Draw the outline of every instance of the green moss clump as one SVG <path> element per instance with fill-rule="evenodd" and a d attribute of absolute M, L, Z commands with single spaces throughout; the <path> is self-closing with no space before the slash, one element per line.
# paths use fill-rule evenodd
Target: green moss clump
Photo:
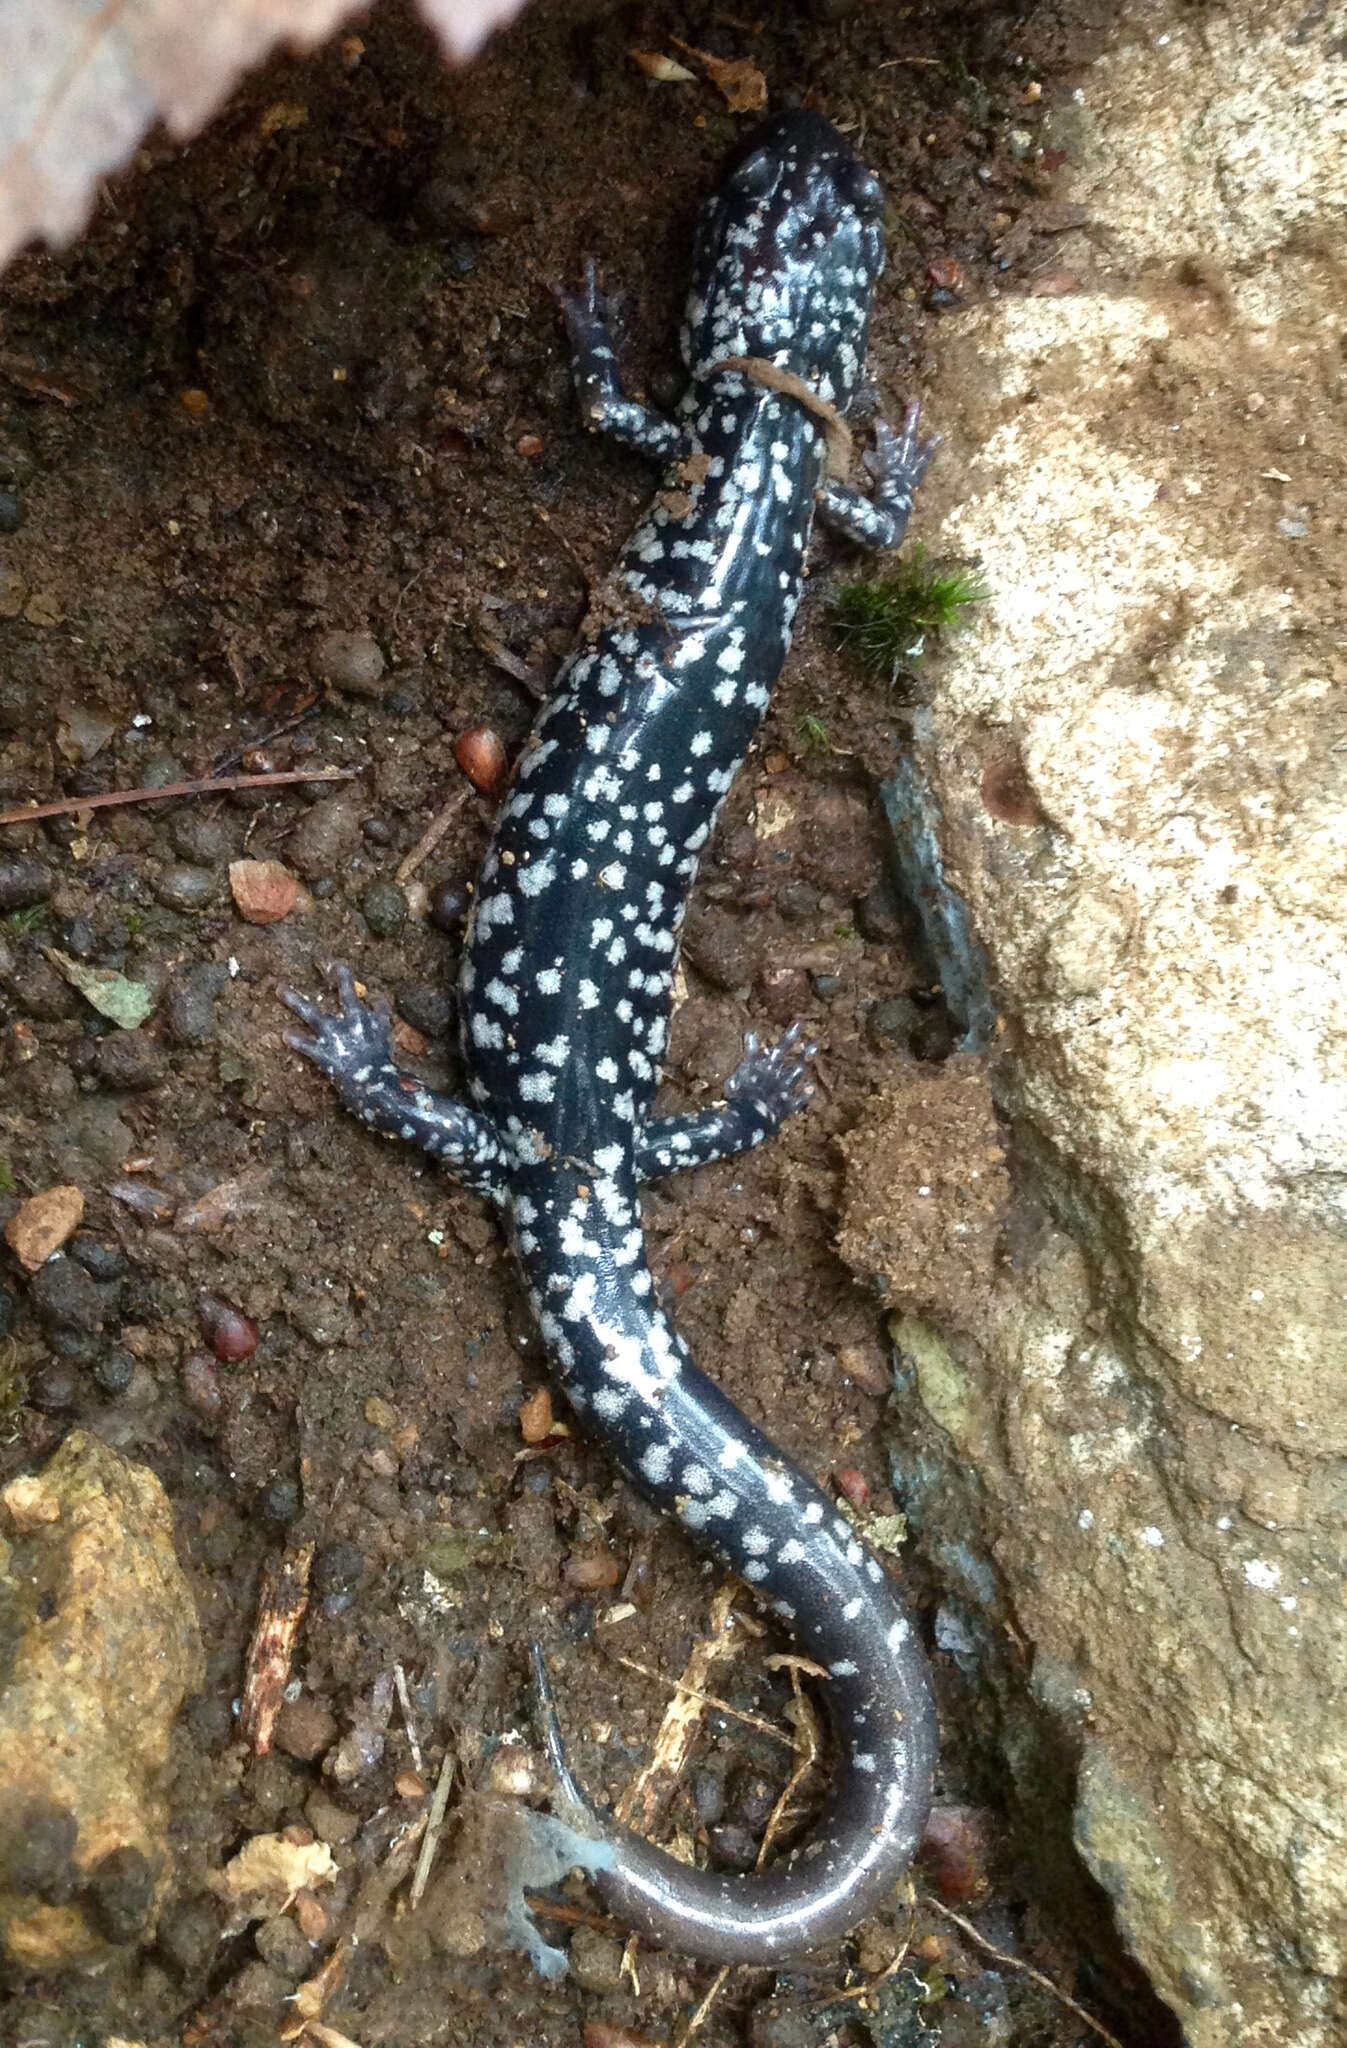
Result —
<path fill-rule="evenodd" d="M 842 645 L 853 650 L 868 669 L 894 685 L 904 669 L 917 665 L 931 644 L 965 623 L 969 607 L 987 601 L 990 593 L 978 572 L 962 567 L 941 569 L 926 565 L 924 550 L 918 545 L 909 559 L 882 576 L 843 583 L 832 598 L 831 612 Z"/>

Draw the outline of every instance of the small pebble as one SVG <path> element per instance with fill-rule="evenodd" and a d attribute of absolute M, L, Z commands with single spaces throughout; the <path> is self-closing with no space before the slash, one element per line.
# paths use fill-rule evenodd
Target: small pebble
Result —
<path fill-rule="evenodd" d="M 396 827 L 388 819 L 376 816 L 364 820 L 361 826 L 362 836 L 372 845 L 385 849 L 394 845 L 396 838 Z"/>
<path fill-rule="evenodd" d="M 53 872 L 41 861 L 22 855 L 15 855 L 0 860 L 0 914 L 35 906 L 46 901 L 54 885 Z"/>
<path fill-rule="evenodd" d="M 855 905 L 854 916 L 857 929 L 868 942 L 879 944 L 895 944 L 902 938 L 904 928 L 903 913 L 894 884 L 886 877 L 874 885 Z"/>
<path fill-rule="evenodd" d="M 364 890 L 360 899 L 360 909 L 372 934 L 377 937 L 394 937 L 404 928 L 408 914 L 408 902 L 404 891 L 395 883 L 388 881 L 375 881 Z"/>
<path fill-rule="evenodd" d="M 275 1740 L 278 1748 L 297 1761 L 311 1762 L 324 1753 L 337 1738 L 339 1730 L 336 1718 L 326 1704 L 306 1692 L 296 1700 L 283 1702 L 276 1721 Z"/>
<path fill-rule="evenodd" d="M 371 634 L 365 631 L 332 630 L 321 634 L 314 643 L 310 656 L 311 667 L 319 680 L 347 694 L 364 698 L 377 698 L 383 694 L 386 663 L 381 649 Z"/>
<path fill-rule="evenodd" d="M 758 1843 L 750 1832 L 737 1822 L 726 1822 L 708 1829 L 708 1837 L 720 1864 L 733 1871 L 745 1873 L 755 1868 L 758 1851 Z"/>
<path fill-rule="evenodd" d="M 570 1943 L 569 1955 L 571 1975 L 580 1989 L 595 1993 L 615 1991 L 621 1983 L 623 1945 L 619 1940 L 582 1925 L 576 1927 Z"/>
<path fill-rule="evenodd" d="M 296 1519 L 300 1511 L 301 1502 L 299 1485 L 292 1475 L 276 1475 L 258 1495 L 258 1512 L 264 1520 L 278 1527 L 284 1527 Z"/>
<path fill-rule="evenodd" d="M 587 1598 L 578 1598 L 570 1602 L 561 1612 L 560 1625 L 563 1635 L 573 1643 L 583 1643 L 592 1639 L 595 1625 L 595 1606 L 593 1601 Z"/>
<path fill-rule="evenodd" d="M 258 1954 L 266 1962 L 293 1980 L 297 1980 L 309 1970 L 313 1958 L 310 1944 L 289 1914 L 278 1914 L 260 1924 L 253 1937 Z"/>
<path fill-rule="evenodd" d="M 822 1001 L 833 1001 L 843 988 L 843 977 L 840 973 L 831 971 L 814 971 L 809 974 L 809 982 L 814 995 Z"/>
<path fill-rule="evenodd" d="M 216 1001 L 228 981 L 227 968 L 213 962 L 198 962 L 173 978 L 167 993 L 166 1014 L 169 1035 L 178 1045 L 193 1045 L 205 1043 L 214 1037 L 217 1030 Z"/>
<path fill-rule="evenodd" d="M 219 1910 L 212 1899 L 201 1895 L 170 1904 L 160 1921 L 157 1933 L 157 1949 L 183 1978 L 195 1978 L 206 1968 L 220 1940 Z"/>
<path fill-rule="evenodd" d="M 54 1324 L 46 1333 L 48 1346 L 54 1357 L 82 1367 L 90 1367 L 98 1352 L 99 1337 L 97 1332 L 79 1329 L 66 1324 Z"/>
<path fill-rule="evenodd" d="M 130 1384 L 136 1369 L 136 1359 L 130 1351 L 119 1347 L 103 1352 L 93 1366 L 93 1376 L 100 1389 L 110 1396 L 116 1396 L 124 1392 Z"/>
<path fill-rule="evenodd" d="M 930 1877 L 940 1898 L 949 1905 L 966 1905 L 988 1889 L 988 1865 L 992 1844 L 989 1812 L 970 1804 L 936 1804 L 930 1813 L 916 1857 Z"/>
<path fill-rule="evenodd" d="M 692 1772 L 690 1784 L 693 1805 L 699 1824 L 710 1827 L 721 1820 L 725 1806 L 725 1789 L 723 1779 L 719 1773 L 705 1767 Z"/>
<path fill-rule="evenodd" d="M 206 1350 L 194 1350 L 185 1356 L 179 1367 L 179 1381 L 185 1403 L 203 1424 L 216 1424 L 223 1413 L 224 1395 L 217 1360 Z"/>
<path fill-rule="evenodd" d="M 734 1819 L 756 1835 L 760 1835 L 767 1825 L 779 1794 L 779 1787 L 771 1780 L 751 1769 L 739 1768 L 732 1774 L 728 1809 Z"/>
<path fill-rule="evenodd" d="M 164 869 L 153 883 L 154 896 L 165 908 L 190 913 L 200 910 L 218 898 L 221 892 L 221 879 L 217 871 L 183 863 L 176 863 Z"/>
<path fill-rule="evenodd" d="M 776 905 L 782 917 L 792 922 L 804 922 L 819 914 L 819 893 L 812 886 L 798 879 L 786 879 L 778 886 L 776 892 Z"/>
<path fill-rule="evenodd" d="M 279 861 L 244 859 L 231 862 L 228 871 L 231 896 L 240 916 L 251 925 L 264 926 L 283 921 L 294 909 L 299 899 L 300 885 L 297 877 Z"/>
<path fill-rule="evenodd" d="M 423 983 L 403 984 L 395 996 L 395 1008 L 398 1015 L 431 1041 L 444 1040 L 449 1035 L 454 1013 L 454 1000 L 447 986 Z"/>
<path fill-rule="evenodd" d="M 315 1596 L 323 1602 L 329 1614 L 338 1613 L 348 1606 L 364 1575 L 366 1558 L 358 1545 L 340 1540 L 320 1548 L 315 1558 L 312 1573 L 312 1585 Z M 344 1603 L 334 1608 L 333 1602 Z"/>
<path fill-rule="evenodd" d="M 199 805 L 193 804 L 176 812 L 170 822 L 170 834 L 175 850 L 183 860 L 202 867 L 218 865 L 227 860 L 234 850 L 235 834 L 233 825 L 227 816 L 210 814 Z"/>
<path fill-rule="evenodd" d="M 11 488 L 0 488 L 0 534 L 9 535 L 15 533 L 23 522 L 23 506 L 18 492 Z"/>
<path fill-rule="evenodd" d="M 766 2001 L 755 2006 L 748 2018 L 748 2041 L 751 2048 L 816 2048 L 818 2037 L 810 2021 L 808 2012 L 796 1998 L 779 2001 Z"/>
<path fill-rule="evenodd" d="M 98 1040 L 94 1066 L 99 1078 L 109 1088 L 134 1092 L 142 1091 L 153 1087 L 163 1080 L 166 1070 L 165 1056 L 158 1040 L 138 1029 L 114 1029 Z"/>
<path fill-rule="evenodd" d="M 31 593 L 23 606 L 23 617 L 30 625 L 42 629 L 49 629 L 61 624 L 64 616 L 60 600 L 54 592 L 38 590 Z"/>
<path fill-rule="evenodd" d="M 223 1298 L 204 1291 L 198 1299 L 198 1314 L 208 1345 L 218 1359 L 232 1363 L 239 1363 L 251 1357 L 257 1348 L 259 1332 L 256 1322 Z"/>
<path fill-rule="evenodd" d="M 314 1790 L 307 1800 L 304 1808 L 306 1819 L 318 1838 L 336 1847 L 352 1841 L 360 1830 L 359 1816 L 334 1800 L 324 1790 Z"/>
<path fill-rule="evenodd" d="M 358 848 L 363 804 L 352 792 L 343 791 L 335 795 L 325 795 L 313 803 L 301 819 L 288 844 L 288 863 L 305 879 L 314 882 L 342 871 Z"/>
<path fill-rule="evenodd" d="M 483 725 L 465 729 L 454 741 L 455 760 L 474 787 L 486 794 L 495 794 L 502 788 L 508 774 L 508 762 L 503 743 L 496 731 Z"/>
<path fill-rule="evenodd" d="M 78 1330 L 93 1331 L 101 1327 L 104 1313 L 103 1300 L 96 1284 L 84 1267 L 63 1251 L 47 1259 L 32 1276 L 29 1285 L 30 1298 L 36 1311 L 45 1323 L 69 1325 Z"/>
<path fill-rule="evenodd" d="M 93 1868 L 86 1886 L 86 1897 L 92 1916 L 108 1940 L 116 1945 L 128 1945 L 143 1932 L 154 1902 L 154 1875 L 146 1855 L 137 1847 L 128 1845 L 103 1856 Z"/>
<path fill-rule="evenodd" d="M 61 950 L 77 960 L 91 960 L 99 950 L 99 939 L 92 922 L 85 917 L 75 916 L 61 921 L 57 929 L 57 942 Z"/>
<path fill-rule="evenodd" d="M 73 1406 L 77 1395 L 78 1383 L 75 1369 L 66 1359 L 49 1359 L 32 1374 L 28 1387 L 28 1403 L 40 1412 L 53 1415 L 63 1413 Z"/>
<path fill-rule="evenodd" d="M 428 907 L 428 920 L 436 929 L 450 935 L 458 936 L 471 902 L 471 892 L 463 883 L 453 880 L 444 880 L 437 884 L 431 892 Z"/>
<path fill-rule="evenodd" d="M 838 1490 L 852 1506 L 859 1510 L 865 1507 L 869 1499 L 871 1489 L 868 1479 L 856 1467 L 834 1468 L 833 1478 Z"/>
<path fill-rule="evenodd" d="M 247 2023 L 247 2014 L 255 2013 L 269 2018 L 285 2010 L 294 1988 L 293 1982 L 286 1973 L 259 1959 L 246 1964 L 231 1977 L 222 1990 L 231 2011 L 236 2009 L 245 2015 L 245 2032 L 236 2019 L 233 2024 L 241 2039 L 251 2045 L 267 2037 Z M 267 2024 L 267 2035 L 274 2040 L 276 2031 Z"/>
<path fill-rule="evenodd" d="M 884 999 L 872 1006 L 866 1018 L 867 1034 L 872 1044 L 878 1050 L 888 1052 L 898 1049 L 906 1050 L 917 1022 L 916 1006 L 909 996 L 897 996 Z"/>
<path fill-rule="evenodd" d="M 105 1242 L 90 1235 L 79 1235 L 70 1244 L 70 1253 L 84 1268 L 96 1282 L 108 1282 L 123 1277 L 128 1269 L 128 1258 L 119 1245 Z"/>

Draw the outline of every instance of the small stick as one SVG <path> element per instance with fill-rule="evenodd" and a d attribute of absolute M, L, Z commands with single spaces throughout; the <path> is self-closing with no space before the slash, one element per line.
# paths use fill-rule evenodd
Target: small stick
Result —
<path fill-rule="evenodd" d="M 427 1885 L 446 1811 L 456 1757 L 455 1749 L 450 1745 L 446 1751 L 432 1800 L 409 1894 L 409 1910 L 415 1910 Z"/>
<path fill-rule="evenodd" d="M 362 771 L 358 769 L 323 769 L 278 771 L 262 774 L 243 774 L 183 781 L 159 786 L 100 793 L 27 805 L 0 812 L 0 827 L 99 809 L 201 795 L 208 796 L 237 790 L 299 784 L 347 781 Z"/>
<path fill-rule="evenodd" d="M 471 785 L 466 783 L 454 793 L 433 820 L 416 844 L 404 858 L 396 870 L 395 879 L 400 886 L 406 883 L 443 838 L 471 792 Z"/>
<path fill-rule="evenodd" d="M 997 1947 L 985 1937 L 964 1917 L 928 1895 L 924 1903 L 956 1926 L 980 1949 L 998 1963 L 1024 1974 L 1057 2000 L 1077 2017 L 1110 2048 L 1122 2048 L 1121 2042 L 1083 2007 L 1048 1977 L 1033 1966 Z"/>
<path fill-rule="evenodd" d="M 679 1698 L 690 1701 L 700 1708 L 712 1708 L 794 1749 L 795 1745 L 791 1737 L 764 1719 L 737 1708 L 722 1698 L 698 1688 L 685 1679 L 673 1679 L 658 1670 L 620 1655 L 613 1660 L 620 1665 L 671 1689 L 677 1696 L 665 1715 L 678 1715 L 680 1721 L 686 1716 L 679 1708 Z M 701 1716 L 695 1715 L 689 1718 L 695 1723 Z"/>
<path fill-rule="evenodd" d="M 420 1774 L 423 1770 L 423 1762 L 408 1685 L 402 1664 L 398 1661 L 394 1666 L 394 1678 L 401 1706 L 415 1769 Z"/>
<path fill-rule="evenodd" d="M 266 1565 L 260 1585 L 256 1620 L 247 1656 L 245 1683 L 239 1719 L 240 1734 L 257 1756 L 270 1753 L 277 1717 L 289 1677 L 295 1645 L 309 1600 L 309 1577 L 316 1546 L 312 1542 L 286 1549 Z"/>

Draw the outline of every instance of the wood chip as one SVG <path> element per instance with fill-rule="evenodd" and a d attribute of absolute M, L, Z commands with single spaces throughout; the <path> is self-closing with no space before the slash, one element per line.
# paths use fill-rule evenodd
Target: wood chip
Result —
<path fill-rule="evenodd" d="M 296 1640 L 308 1605 L 310 1574 L 315 1546 L 309 1543 L 288 1549 L 270 1561 L 263 1574 L 253 1635 L 248 1652 L 245 1683 L 239 1718 L 239 1733 L 257 1756 L 268 1755 L 272 1746 L 276 1720 L 289 1678 Z"/>

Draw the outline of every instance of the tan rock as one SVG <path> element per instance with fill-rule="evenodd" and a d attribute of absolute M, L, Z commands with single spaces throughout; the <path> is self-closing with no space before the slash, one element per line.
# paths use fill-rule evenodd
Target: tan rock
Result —
<path fill-rule="evenodd" d="M 25 1271 L 34 1272 L 75 1233 L 84 1215 L 84 1198 L 80 1188 L 70 1185 L 58 1185 L 46 1189 L 24 1201 L 5 1225 L 5 1238 Z"/>
<path fill-rule="evenodd" d="M 0 1816 L 20 1816 L 30 1808 L 72 1816 L 77 1824 L 72 1860 L 78 1877 L 114 1851 L 135 1851 L 146 1859 L 161 1897 L 170 1873 L 166 1810 L 158 1788 L 173 1723 L 185 1695 L 200 1684 L 205 1666 L 192 1594 L 174 1553 L 169 1505 L 155 1476 L 82 1431 L 72 1432 L 39 1475 L 17 1478 L 0 1495 L 0 1526 L 8 1526 L 9 1542 L 0 1541 L 0 1598 L 16 1618 L 14 1655 L 0 1691 Z M 97 1958 L 107 1945 L 104 1936 L 75 1905 L 55 1907 L 10 1883 L 12 1844 L 0 1856 L 0 1953 L 25 1970 L 49 1970 Z"/>

